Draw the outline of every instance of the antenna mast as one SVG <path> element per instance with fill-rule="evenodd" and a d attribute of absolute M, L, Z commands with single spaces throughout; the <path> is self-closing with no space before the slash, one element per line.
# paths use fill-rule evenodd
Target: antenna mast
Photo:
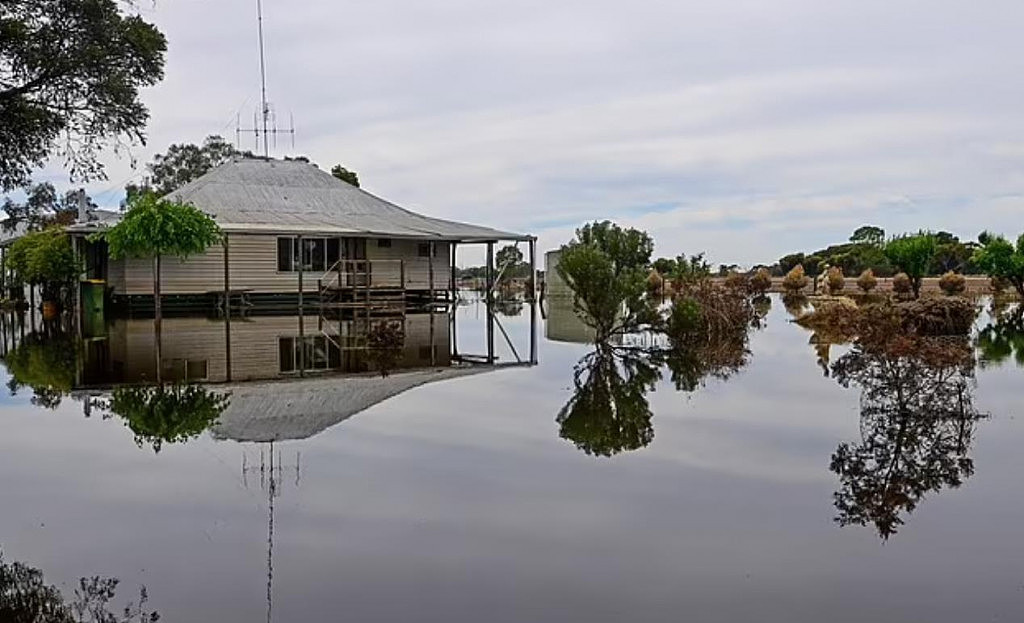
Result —
<path fill-rule="evenodd" d="M 256 151 L 260 151 L 262 137 L 262 156 L 269 159 L 270 143 L 270 136 L 274 135 L 274 146 L 276 150 L 278 134 L 291 134 L 291 144 L 293 150 L 295 145 L 295 135 L 294 122 L 292 117 L 288 129 L 278 129 L 275 113 L 267 97 L 266 61 L 263 22 L 262 0 L 256 0 L 258 24 L 259 57 L 260 73 L 260 110 L 257 114 L 254 110 L 253 128 L 241 128 L 240 123 L 240 114 L 236 122 L 236 148 L 241 149 L 241 134 L 254 134 Z"/>
<path fill-rule="evenodd" d="M 260 73 L 261 77 L 261 104 L 264 157 L 269 159 L 268 128 L 268 119 L 270 112 L 267 100 L 266 85 L 266 73 L 264 44 L 263 25 L 262 0 L 257 0 L 257 12 L 258 22 L 259 44 Z"/>

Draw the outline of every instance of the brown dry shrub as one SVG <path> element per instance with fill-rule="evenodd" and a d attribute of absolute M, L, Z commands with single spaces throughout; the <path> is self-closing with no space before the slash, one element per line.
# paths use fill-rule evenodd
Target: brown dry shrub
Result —
<path fill-rule="evenodd" d="M 771 273 L 765 268 L 763 267 L 758 269 L 750 280 L 750 289 L 753 294 L 763 295 L 772 287 L 772 280 Z"/>
<path fill-rule="evenodd" d="M 724 285 L 730 289 L 747 293 L 750 291 L 750 286 L 749 277 L 745 274 L 734 271 L 730 271 L 724 279 Z"/>
<path fill-rule="evenodd" d="M 810 282 L 810 278 L 806 276 L 804 268 L 800 263 L 786 274 L 782 284 L 787 293 L 792 294 L 799 294 L 805 289 Z"/>
<path fill-rule="evenodd" d="M 966 289 L 966 280 L 963 275 L 949 271 L 941 276 L 938 282 L 940 288 L 947 296 L 954 296 L 962 294 Z"/>
<path fill-rule="evenodd" d="M 650 294 L 658 296 L 662 295 L 665 283 L 665 281 L 657 269 L 652 269 L 647 278 L 647 289 Z"/>
<path fill-rule="evenodd" d="M 842 267 L 834 266 L 828 269 L 826 277 L 826 283 L 829 293 L 833 295 L 838 295 L 845 289 L 845 277 L 841 268 Z"/>
<path fill-rule="evenodd" d="M 990 277 L 990 288 L 993 294 L 997 296 L 1003 295 L 1009 287 L 1009 283 L 1004 279 L 997 276 Z"/>
<path fill-rule="evenodd" d="M 900 336 L 967 336 L 971 331 L 979 309 L 965 298 L 937 297 L 932 296 L 905 302 L 893 302 L 886 299 L 857 307 L 851 303 L 837 303 L 848 299 L 835 299 L 836 304 L 818 305 L 815 310 L 794 320 L 799 325 L 825 335 L 835 342 L 845 342 L 855 339 L 869 343 L 885 342 Z"/>
<path fill-rule="evenodd" d="M 869 293 L 877 287 L 878 280 L 876 278 L 872 269 L 868 268 L 862 272 L 857 281 L 857 287 L 866 294 Z"/>
<path fill-rule="evenodd" d="M 893 277 L 893 291 L 899 295 L 907 295 L 912 294 L 913 290 L 912 282 L 909 276 L 904 272 L 900 272 Z"/>

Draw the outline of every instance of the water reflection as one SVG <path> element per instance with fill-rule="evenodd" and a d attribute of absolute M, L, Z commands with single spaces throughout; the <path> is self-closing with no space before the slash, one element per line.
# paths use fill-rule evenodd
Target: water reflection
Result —
<path fill-rule="evenodd" d="M 1019 305 L 1012 308 L 993 308 L 992 313 L 993 321 L 980 331 L 976 340 L 976 346 L 978 350 L 982 367 L 993 366 L 1000 366 L 1011 360 L 1019 367 L 1024 367 L 1024 306 Z"/>
<path fill-rule="evenodd" d="M 560 427 L 559 436 L 573 442 L 577 448 L 590 455 L 608 457 L 621 452 L 646 447 L 653 439 L 652 413 L 646 395 L 661 377 L 659 363 L 650 351 L 617 348 L 603 343 L 582 359 L 574 370 L 574 393 L 566 405 L 559 411 L 556 420 Z"/>
<path fill-rule="evenodd" d="M 42 571 L 19 561 L 7 562 L 0 551 L 0 621 L 7 623 L 125 623 L 131 621 L 155 623 L 160 618 L 158 613 L 147 610 L 148 596 L 146 587 L 141 587 L 138 602 L 129 602 L 120 608 L 112 605 L 120 582 L 117 578 L 105 578 L 97 576 L 81 579 L 69 602 L 57 587 L 46 583 Z"/>
<path fill-rule="evenodd" d="M 164 444 L 180 443 L 196 438 L 215 423 L 229 403 L 228 395 L 196 385 L 175 384 L 170 386 L 119 387 L 114 390 L 107 406 L 110 413 L 121 417 L 135 436 L 138 446 L 151 445 L 155 452 L 159 452 Z"/>
<path fill-rule="evenodd" d="M 43 322 L 41 330 L 29 333 L 4 355 L 3 360 L 10 374 L 7 386 L 13 396 L 24 388 L 32 390 L 31 404 L 54 410 L 72 390 L 75 384 L 76 349 L 73 338 L 57 322 Z"/>
<path fill-rule="evenodd" d="M 904 516 L 911 514 L 927 493 L 957 487 L 974 473 L 974 464 L 969 455 L 975 424 L 984 417 L 973 405 L 974 356 L 967 338 L 916 338 L 900 337 L 881 345 L 858 344 L 832 365 L 835 380 L 845 387 L 856 386 L 861 389 L 860 414 L 861 442 L 841 443 L 832 456 L 830 469 L 840 476 L 840 489 L 833 495 L 840 525 L 874 525 L 881 537 L 887 540 L 904 522 Z"/>

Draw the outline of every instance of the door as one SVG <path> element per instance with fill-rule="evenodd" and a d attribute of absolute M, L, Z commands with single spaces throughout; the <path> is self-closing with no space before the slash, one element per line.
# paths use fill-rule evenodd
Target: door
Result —
<path fill-rule="evenodd" d="M 365 238 L 345 238 L 343 246 L 344 258 L 351 261 L 348 264 L 351 277 L 350 283 L 355 286 L 364 287 L 370 285 L 371 281 L 371 277 L 370 264 L 367 260 L 366 251 L 367 247 Z"/>

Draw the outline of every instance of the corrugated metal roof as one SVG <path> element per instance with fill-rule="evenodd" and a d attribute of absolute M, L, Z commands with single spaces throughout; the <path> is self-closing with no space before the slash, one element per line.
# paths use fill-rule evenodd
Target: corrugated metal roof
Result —
<path fill-rule="evenodd" d="M 214 217 L 223 230 L 232 232 L 253 231 L 266 232 L 327 233 L 357 236 L 448 240 L 474 242 L 493 240 L 532 240 L 532 236 L 424 216 L 407 210 L 342 181 L 306 162 L 240 158 L 224 164 L 168 195 L 172 199 L 188 202 Z"/>

